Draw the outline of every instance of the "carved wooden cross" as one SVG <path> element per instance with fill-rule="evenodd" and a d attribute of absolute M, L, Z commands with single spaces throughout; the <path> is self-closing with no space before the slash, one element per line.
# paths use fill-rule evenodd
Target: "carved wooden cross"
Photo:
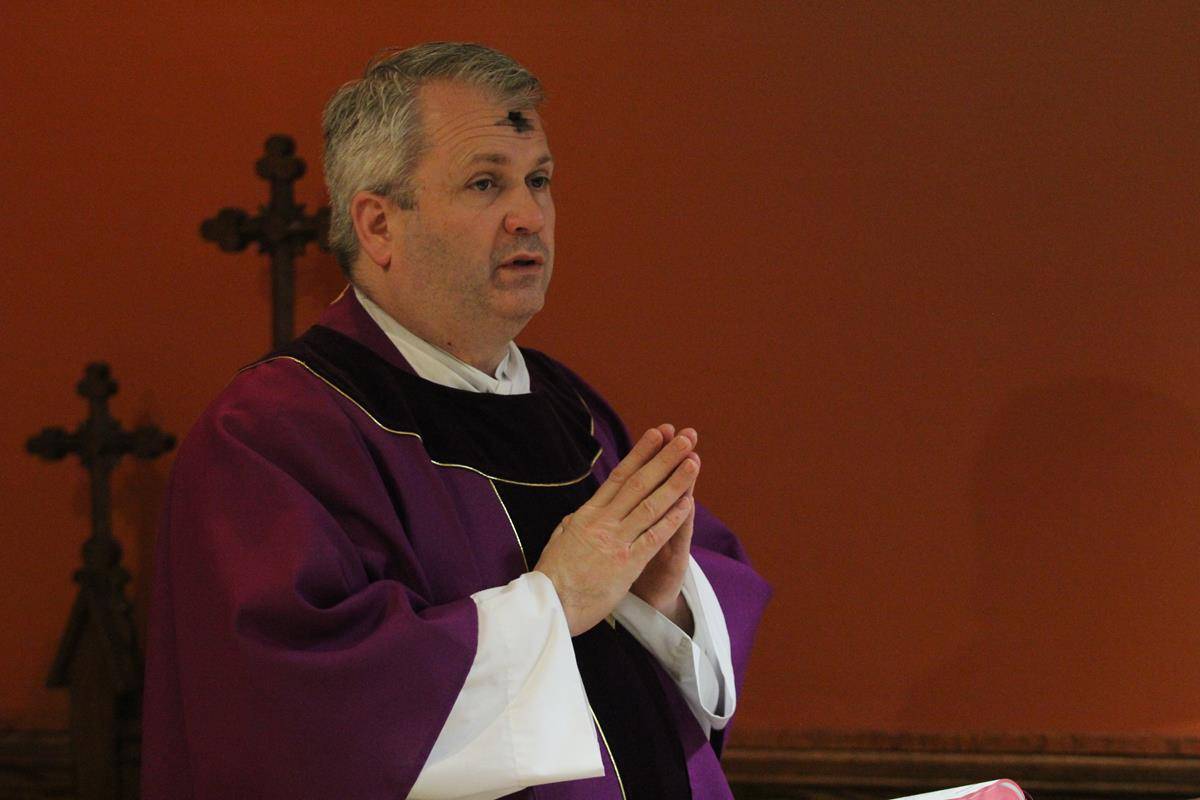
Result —
<path fill-rule="evenodd" d="M 121 754 L 128 727 L 137 720 L 141 682 L 141 662 L 129 604 L 123 589 L 131 576 L 120 564 L 121 548 L 112 535 L 110 472 L 127 453 L 150 460 L 173 448 L 175 439 L 153 426 L 142 426 L 128 433 L 108 412 L 108 399 L 118 391 L 106 363 L 89 363 L 76 391 L 90 402 L 89 416 L 71 433 L 62 428 L 47 428 L 27 441 L 26 450 L 48 460 L 58 460 L 76 453 L 90 474 L 92 535 L 83 545 L 83 567 L 74 574 L 79 590 L 46 684 L 53 688 L 70 687 L 72 746 L 79 800 L 104 800 L 134 796 L 136 777 L 131 782 Z"/>
<path fill-rule="evenodd" d="M 240 208 L 226 207 L 200 225 L 203 239 L 215 242 L 226 252 L 241 252 L 252 242 L 259 243 L 259 252 L 270 254 L 272 283 L 272 340 L 274 349 L 291 342 L 294 331 L 294 258 L 302 253 L 309 242 L 316 241 L 322 249 L 328 249 L 329 208 L 321 206 L 314 215 L 304 215 L 304 205 L 294 203 L 293 185 L 306 171 L 305 161 L 295 156 L 295 140 L 283 135 L 274 135 L 265 142 L 265 155 L 256 162 L 256 173 L 271 183 L 269 204 L 260 207 L 258 216 L 252 217 Z"/>
<path fill-rule="evenodd" d="M 112 535 L 110 474 L 123 455 L 130 454 L 147 459 L 154 458 L 174 448 L 175 439 L 153 426 L 142 426 L 131 432 L 123 431 L 120 424 L 108 412 L 108 398 L 117 392 L 117 384 L 111 379 L 108 364 L 92 363 L 86 367 L 84 377 L 77 385 L 77 392 L 89 401 L 90 415 L 71 433 L 60 427 L 47 428 L 27 441 L 26 447 L 29 452 L 48 460 L 60 460 L 69 454 L 77 454 L 90 475 L 92 536 L 83 547 L 84 570 L 98 573 L 123 572 L 119 566 L 121 548 Z"/>

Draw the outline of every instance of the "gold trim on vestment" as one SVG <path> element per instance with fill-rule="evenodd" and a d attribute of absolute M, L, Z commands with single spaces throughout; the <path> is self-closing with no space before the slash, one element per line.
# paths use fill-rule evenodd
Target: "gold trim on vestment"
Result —
<path fill-rule="evenodd" d="M 489 480 L 489 485 L 493 490 L 500 505 L 512 530 L 524 564 L 526 572 L 530 571 L 530 567 L 520 538 L 515 528 L 515 525 L 499 492 L 493 480 Z"/>
<path fill-rule="evenodd" d="M 275 360 L 288 360 L 300 365 L 354 405 L 381 429 L 392 434 L 415 437 L 424 444 L 422 436 L 418 432 L 397 430 L 385 426 L 357 401 L 300 359 L 290 356 L 276 356 L 249 365 L 241 369 L 239 373 Z M 518 481 L 491 475 L 469 465 L 441 462 L 430 458 L 431 463 L 440 467 L 464 469 L 475 473 L 491 481 L 498 481 L 509 484 L 531 487 L 542 487 L 549 488 L 566 486 L 581 482 L 591 475 L 593 467 L 603 453 L 603 449 L 601 445 L 592 459 L 587 471 L 579 477 L 566 481 L 547 483 L 535 483 Z M 585 402 L 584 409 L 588 413 L 592 431 L 594 434 L 594 420 Z"/>
<path fill-rule="evenodd" d="M 588 413 L 590 425 L 588 434 L 594 436 L 595 430 L 594 416 L 591 413 L 590 408 L 582 396 L 578 391 L 573 389 L 581 404 L 587 413 Z"/>
<path fill-rule="evenodd" d="M 613 765 L 615 777 L 617 778 L 619 788 L 621 792 L 622 800 L 627 800 L 623 784 L 617 764 L 602 728 L 589 702 L 588 707 L 606 750 L 608 751 L 610 761 Z"/>

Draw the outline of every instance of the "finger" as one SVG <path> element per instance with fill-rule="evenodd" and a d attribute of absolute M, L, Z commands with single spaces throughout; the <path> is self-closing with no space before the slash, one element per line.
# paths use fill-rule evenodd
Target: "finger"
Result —
<path fill-rule="evenodd" d="M 670 561 L 686 560 L 691 548 L 691 543 L 693 535 L 696 506 L 694 498 L 686 494 L 682 497 L 691 499 L 691 506 L 686 516 L 674 533 L 670 534 L 667 540 L 653 559 L 661 562 L 665 558 Z"/>
<path fill-rule="evenodd" d="M 690 544 L 693 533 L 696 510 L 696 504 L 693 496 L 690 491 L 686 496 L 691 501 L 691 505 L 687 516 L 682 524 L 676 537 L 678 539 L 682 537 L 681 543 L 684 549 L 690 550 Z"/>
<path fill-rule="evenodd" d="M 597 507 L 603 507 L 609 504 L 618 492 L 633 475 L 662 449 L 663 443 L 667 441 L 658 428 L 652 428 L 642 435 L 622 461 L 616 466 L 586 505 Z"/>
<path fill-rule="evenodd" d="M 606 507 L 606 511 L 612 514 L 619 520 L 624 519 L 636 507 L 653 493 L 672 473 L 691 450 L 693 440 L 687 435 L 688 429 L 683 432 L 661 448 L 657 455 L 626 480 L 616 495 Z M 646 528 L 655 521 L 657 517 L 646 522 Z M 659 514 L 665 511 L 666 507 L 660 507 Z M 672 497 L 667 505 L 676 498 Z"/>
<path fill-rule="evenodd" d="M 697 508 L 694 497 L 695 488 L 701 465 L 701 460 L 698 453 L 693 452 L 688 456 L 694 460 L 696 467 L 696 473 L 687 491 L 686 495 L 692 502 L 686 519 L 684 522 L 678 535 L 683 537 L 683 547 L 690 552 L 690 546 L 694 528 L 694 524 Z"/>
<path fill-rule="evenodd" d="M 680 528 L 691 512 L 694 506 L 692 499 L 682 495 L 657 522 L 648 528 L 636 539 L 631 544 L 631 553 L 635 562 L 643 566 L 649 562 Z"/>
<path fill-rule="evenodd" d="M 674 504 L 682 497 L 687 496 L 687 491 L 694 481 L 697 468 L 695 461 L 684 457 L 667 479 L 655 491 L 638 503 L 622 521 L 619 529 L 625 540 L 632 541 L 657 522 L 672 509 Z M 615 503 L 608 508 L 605 513 L 610 513 Z"/>
<path fill-rule="evenodd" d="M 670 424 L 665 423 L 657 426 L 664 435 L 664 442 L 668 442 L 674 437 L 676 432 L 674 426 Z M 681 435 L 686 436 L 692 440 L 693 449 L 698 443 L 698 433 L 692 428 L 686 428 L 678 432 Z"/>

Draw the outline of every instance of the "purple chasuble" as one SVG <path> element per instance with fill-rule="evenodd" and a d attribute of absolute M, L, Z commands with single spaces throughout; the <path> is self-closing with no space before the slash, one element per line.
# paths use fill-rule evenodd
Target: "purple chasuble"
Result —
<path fill-rule="evenodd" d="M 239 373 L 197 422 L 181 448 L 172 475 L 156 552 L 143 717 L 143 797 L 147 800 L 215 800 L 219 798 L 403 798 L 415 782 L 475 658 L 477 616 L 471 593 L 508 583 L 533 566 L 556 522 L 586 500 L 631 446 L 626 430 L 610 407 L 573 373 L 540 352 L 524 350 L 533 389 L 529 395 L 483 395 L 441 386 L 418 378 L 348 290 L 301 339 Z M 514 795 L 552 800 L 731 797 L 717 759 L 723 733 L 706 740 L 673 681 L 626 631 L 603 623 L 572 640 L 588 697 L 598 722 L 605 777 L 542 785 Z M 734 535 L 698 505 L 692 553 L 714 587 L 725 615 L 739 684 L 769 587 L 750 568 Z"/>

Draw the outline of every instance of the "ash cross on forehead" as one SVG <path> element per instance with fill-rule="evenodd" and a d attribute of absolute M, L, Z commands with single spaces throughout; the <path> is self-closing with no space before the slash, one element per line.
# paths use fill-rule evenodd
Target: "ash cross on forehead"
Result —
<path fill-rule="evenodd" d="M 497 122 L 496 126 L 509 126 L 514 128 L 517 133 L 525 133 L 534 129 L 532 120 L 524 116 L 520 110 L 513 110 L 508 112 L 507 117 Z"/>

